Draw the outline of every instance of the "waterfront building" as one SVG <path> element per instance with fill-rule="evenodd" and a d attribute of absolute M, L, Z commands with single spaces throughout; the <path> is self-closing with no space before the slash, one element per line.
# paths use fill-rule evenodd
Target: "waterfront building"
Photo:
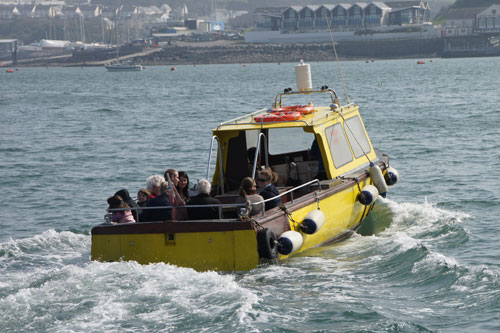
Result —
<path fill-rule="evenodd" d="M 431 17 L 431 13 L 430 6 L 427 2 L 416 0 L 418 1 L 386 1 L 384 2 L 391 10 L 389 14 L 389 25 L 421 24 L 425 23 L 430 21 Z"/>
<path fill-rule="evenodd" d="M 483 11 L 484 7 L 482 8 L 453 8 L 449 10 L 447 16 L 445 24 L 442 33 L 442 37 L 465 36 L 472 35 L 474 30 L 477 26 L 476 20 L 477 14 Z"/>
<path fill-rule="evenodd" d="M 327 31 L 329 26 L 335 30 L 355 30 L 382 27 L 393 25 L 418 25 L 430 21 L 431 13 L 429 4 L 424 1 L 392 1 L 388 2 L 375 1 L 371 2 L 358 2 L 351 4 L 344 3 L 332 4 L 298 6 L 294 5 L 284 8 L 280 7 L 272 8 L 256 8 L 254 19 L 256 30 L 266 30 L 275 31 L 279 30 L 284 33 L 303 33 L 323 31 Z"/>
<path fill-rule="evenodd" d="M 486 33 L 486 32 L 491 33 L 496 33 L 500 32 L 500 5 L 492 5 L 477 14 L 477 27 L 478 31 Z"/>

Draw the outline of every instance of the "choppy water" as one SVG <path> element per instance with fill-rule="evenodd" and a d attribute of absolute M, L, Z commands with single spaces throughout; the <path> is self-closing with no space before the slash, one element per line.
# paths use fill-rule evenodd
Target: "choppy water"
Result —
<path fill-rule="evenodd" d="M 294 64 L 274 64 L 178 66 L 176 72 L 167 67 L 150 67 L 139 73 L 106 73 L 103 68 L 22 68 L 14 74 L 0 73 L 0 187 L 2 191 L 0 249 L 0 331 L 94 332 L 187 331 L 386 332 L 475 332 L 500 331 L 500 226 L 498 219 L 500 200 L 499 68 L 500 58 L 437 60 L 420 66 L 413 60 L 341 63 L 351 100 L 358 103 L 374 146 L 390 153 L 392 164 L 400 171 L 401 181 L 390 189 L 389 199 L 380 200 L 369 221 L 375 225 L 375 235 L 357 236 L 338 244 L 319 248 L 275 266 L 266 266 L 238 275 L 196 272 L 190 269 L 161 264 L 142 266 L 132 262 L 102 263 L 90 262 L 90 228 L 103 220 L 106 198 L 124 186 L 135 194 L 148 176 L 171 167 L 188 171 L 193 181 L 205 176 L 211 130 L 220 122 L 271 104 L 276 92 L 295 85 Z M 313 63 L 312 68 L 314 86 L 330 85 L 344 98 L 335 63 Z"/>

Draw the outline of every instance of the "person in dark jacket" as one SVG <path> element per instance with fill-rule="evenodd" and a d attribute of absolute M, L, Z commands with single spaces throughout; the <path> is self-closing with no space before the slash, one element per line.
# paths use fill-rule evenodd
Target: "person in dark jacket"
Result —
<path fill-rule="evenodd" d="M 125 189 L 122 189 L 117 192 L 114 194 L 120 196 L 127 205 L 132 208 L 131 210 L 135 221 L 137 221 L 138 216 L 141 212 L 136 209 L 140 207 L 139 206 L 130 196 L 129 192 Z"/>
<path fill-rule="evenodd" d="M 280 194 L 276 187 L 272 183 L 272 174 L 270 169 L 266 169 L 259 172 L 257 176 L 257 182 L 258 186 L 262 189 L 259 194 L 265 199 L 269 199 L 276 196 Z M 265 211 L 275 207 L 279 206 L 281 203 L 281 199 L 278 197 L 273 200 L 267 201 L 265 204 Z"/>
<path fill-rule="evenodd" d="M 146 209 L 143 210 L 139 217 L 139 222 L 165 221 L 172 219 L 172 211 L 170 199 L 168 192 L 169 189 L 167 181 L 160 184 L 160 195 L 147 201 L 145 208 L 154 207 L 164 207 L 168 206 L 170 208 Z"/>
<path fill-rule="evenodd" d="M 198 194 L 190 199 L 191 200 L 187 203 L 188 213 L 189 219 L 193 220 L 212 219 L 219 219 L 219 207 L 188 207 L 191 205 L 220 205 L 221 203 L 217 198 L 210 197 L 211 185 L 209 181 L 205 179 L 202 179 L 197 183 L 196 188 Z"/>

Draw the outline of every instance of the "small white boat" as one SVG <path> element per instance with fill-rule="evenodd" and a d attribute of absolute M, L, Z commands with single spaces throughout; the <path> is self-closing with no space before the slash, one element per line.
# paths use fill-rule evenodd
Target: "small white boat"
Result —
<path fill-rule="evenodd" d="M 105 65 L 105 67 L 109 72 L 128 71 L 141 71 L 143 70 L 143 66 L 139 64 L 136 64 L 130 61 L 121 61 L 119 62 L 114 62 L 110 64 Z"/>

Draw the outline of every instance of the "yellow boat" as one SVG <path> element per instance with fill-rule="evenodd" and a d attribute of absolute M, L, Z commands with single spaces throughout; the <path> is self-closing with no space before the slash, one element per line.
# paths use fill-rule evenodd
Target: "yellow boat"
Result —
<path fill-rule="evenodd" d="M 213 147 L 217 146 L 216 165 L 212 178 L 212 193 L 222 204 L 217 206 L 225 218 L 205 220 L 164 221 L 120 224 L 104 223 L 92 228 L 91 259 L 105 262 L 125 260 L 133 260 L 143 264 L 162 262 L 203 271 L 209 270 L 230 272 L 251 270 L 260 264 L 283 260 L 290 256 L 321 245 L 333 243 L 347 238 L 360 227 L 374 205 L 378 195 L 386 196 L 387 186 L 397 182 L 398 172 L 389 166 L 389 156 L 375 151 L 368 136 L 357 105 L 353 103 L 342 105 L 335 91 L 325 86 L 316 90 L 311 89 L 310 72 L 304 78 L 301 71 L 306 64 L 297 65 L 297 90 L 293 91 L 289 88 L 277 95 L 271 109 L 264 109 L 220 124 L 213 132 L 207 171 L 208 179 L 211 164 Z M 248 205 L 236 204 L 241 179 L 250 176 L 254 179 L 259 160 L 278 174 L 277 188 L 280 193 L 281 205 L 250 217 Z M 283 106 L 285 99 L 309 99 L 314 96 L 328 99 L 326 106 L 305 105 Z M 247 158 L 247 151 L 253 147 L 257 153 L 251 161 Z M 312 154 L 315 149 L 321 154 Z"/>

